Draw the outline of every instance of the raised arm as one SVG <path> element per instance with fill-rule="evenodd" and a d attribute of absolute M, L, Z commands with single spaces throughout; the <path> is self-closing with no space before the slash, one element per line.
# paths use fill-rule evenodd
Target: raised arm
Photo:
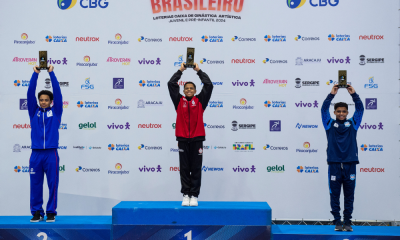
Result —
<path fill-rule="evenodd" d="M 59 83 L 54 73 L 52 64 L 51 66 L 50 64 L 49 73 L 53 90 L 53 94 L 54 98 L 53 101 L 54 103 L 53 108 L 56 115 L 60 117 L 62 115 L 63 109 L 63 104 L 62 95 Z"/>
<path fill-rule="evenodd" d="M 356 129 L 357 131 L 362 121 L 363 114 L 364 110 L 364 107 L 362 101 L 359 96 L 351 85 L 349 85 L 349 86 L 347 89 L 350 94 L 352 97 L 353 101 L 355 104 L 355 111 L 353 117 L 355 131 Z"/>
<path fill-rule="evenodd" d="M 176 111 L 179 104 L 180 99 L 182 96 L 179 92 L 180 88 L 179 87 L 178 82 L 182 75 L 182 73 L 185 69 L 182 62 L 181 67 L 171 78 L 168 83 L 168 87 L 170 95 L 171 98 L 174 104 Z"/>
<path fill-rule="evenodd" d="M 38 76 L 40 72 L 39 70 L 35 70 L 37 69 L 35 68 L 39 66 L 35 66 L 34 68 L 34 72 L 32 75 L 28 89 L 27 94 L 27 98 L 28 112 L 31 119 L 35 113 L 37 108 L 38 108 L 38 105 L 36 97 L 36 89 Z"/>
<path fill-rule="evenodd" d="M 323 125 L 325 130 L 329 129 L 329 124 L 332 118 L 331 117 L 329 111 L 330 106 L 331 102 L 337 93 L 338 91 L 338 85 L 334 85 L 331 91 L 331 92 L 324 101 L 324 102 L 321 109 L 321 114 Z"/>
<path fill-rule="evenodd" d="M 197 75 L 198 75 L 203 84 L 203 86 L 201 91 L 199 95 L 197 96 L 202 105 L 203 109 L 204 110 L 205 110 L 211 97 L 212 92 L 213 88 L 213 84 L 210 79 L 208 75 L 199 68 L 197 62 L 196 65 L 195 70 L 197 71 Z"/>

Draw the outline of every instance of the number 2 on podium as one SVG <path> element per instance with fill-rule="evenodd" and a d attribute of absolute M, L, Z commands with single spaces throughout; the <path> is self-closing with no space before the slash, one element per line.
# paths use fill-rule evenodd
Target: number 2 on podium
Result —
<path fill-rule="evenodd" d="M 184 237 L 187 237 L 187 240 L 192 240 L 192 231 L 191 230 L 185 234 Z"/>

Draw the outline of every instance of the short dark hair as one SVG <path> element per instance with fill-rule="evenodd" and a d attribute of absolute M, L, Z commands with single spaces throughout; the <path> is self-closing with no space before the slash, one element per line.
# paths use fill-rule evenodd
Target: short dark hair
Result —
<path fill-rule="evenodd" d="M 43 95 L 48 95 L 50 99 L 50 101 L 53 101 L 53 93 L 51 91 L 45 90 L 43 90 L 39 92 L 38 95 L 38 99 L 40 99 L 40 96 Z"/>
<path fill-rule="evenodd" d="M 347 111 L 348 109 L 348 104 L 343 102 L 339 102 L 335 104 L 334 107 L 335 112 L 337 108 L 340 107 L 345 107 Z"/>
<path fill-rule="evenodd" d="M 185 88 L 187 84 L 192 84 L 196 90 L 196 85 L 192 82 L 187 82 L 184 84 L 184 88 Z"/>

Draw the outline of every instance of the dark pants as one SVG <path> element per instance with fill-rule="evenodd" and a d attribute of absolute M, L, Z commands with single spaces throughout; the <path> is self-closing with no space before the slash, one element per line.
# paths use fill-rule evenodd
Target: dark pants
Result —
<path fill-rule="evenodd" d="M 34 215 L 36 211 L 40 211 L 41 216 L 44 216 L 44 211 L 42 207 L 43 201 L 43 190 L 44 174 L 46 174 L 48 189 L 49 187 L 49 198 L 46 209 L 46 214 L 50 213 L 57 214 L 56 210 L 57 206 L 57 201 L 59 177 L 59 158 L 58 154 L 57 149 L 42 149 L 44 150 L 33 149 L 32 152 L 29 163 L 30 183 L 30 207 L 32 215 Z"/>
<path fill-rule="evenodd" d="M 340 200 L 341 188 L 343 184 L 344 200 L 344 212 L 343 210 L 345 224 L 350 224 L 352 216 L 354 199 L 354 195 L 356 183 L 356 163 L 329 163 L 329 168 L 328 172 L 329 178 L 330 200 L 331 207 L 332 211 L 331 212 L 334 218 L 334 223 L 340 223 L 341 219 L 340 212 Z"/>
<path fill-rule="evenodd" d="M 200 192 L 201 182 L 202 160 L 203 150 L 203 142 L 201 141 L 190 142 L 178 141 L 179 153 L 180 168 L 181 190 L 182 194 L 191 196 L 198 197 Z"/>

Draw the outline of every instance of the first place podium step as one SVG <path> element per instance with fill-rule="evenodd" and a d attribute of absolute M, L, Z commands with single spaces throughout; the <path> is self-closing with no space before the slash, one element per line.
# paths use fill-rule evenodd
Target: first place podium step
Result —
<path fill-rule="evenodd" d="M 269 240 L 271 235 L 271 209 L 266 202 L 199 202 L 199 207 L 182 207 L 180 202 L 140 202 L 124 201 L 115 206 L 112 210 L 112 240 L 134 239 L 191 240 L 216 239 L 221 240 L 228 239 L 232 240 L 257 239 L 265 239 Z"/>

